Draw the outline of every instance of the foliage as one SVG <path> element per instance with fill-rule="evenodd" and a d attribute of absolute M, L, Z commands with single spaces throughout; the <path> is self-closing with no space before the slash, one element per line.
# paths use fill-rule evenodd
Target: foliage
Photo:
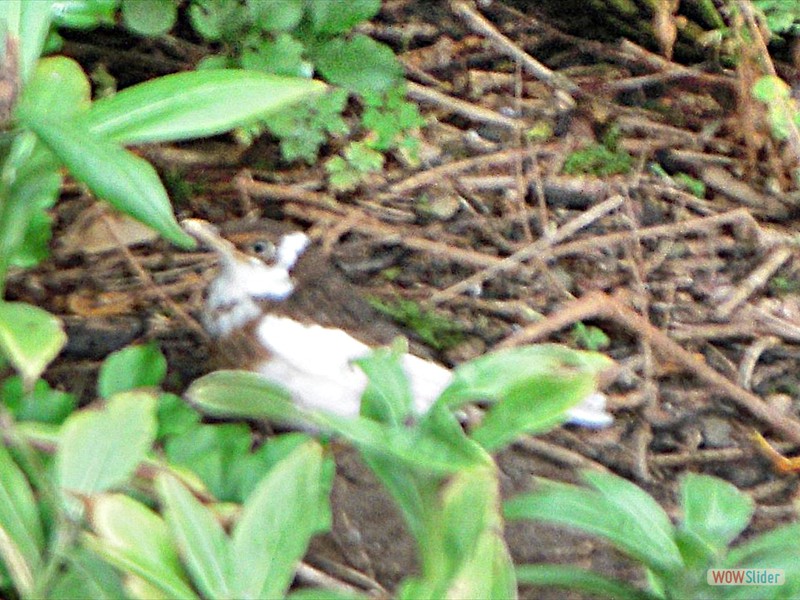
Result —
<path fill-rule="evenodd" d="M 675 526 L 661 507 L 642 490 L 626 480 L 610 474 L 586 471 L 583 480 L 593 489 L 540 479 L 537 491 L 510 499 L 505 503 L 504 514 L 509 519 L 528 519 L 559 524 L 602 537 L 648 570 L 649 589 L 645 590 L 574 567 L 543 565 L 520 566 L 517 571 L 520 581 L 530 585 L 545 585 L 589 592 L 596 596 L 636 599 L 720 598 L 789 598 L 800 594 L 800 570 L 793 559 L 800 550 L 800 527 L 796 523 L 776 529 L 732 548 L 730 544 L 739 537 L 751 520 L 754 510 L 753 500 L 730 484 L 714 477 L 692 474 L 685 475 L 681 483 L 681 520 Z M 707 572 L 711 568 L 742 569 L 783 569 L 787 581 L 782 586 L 712 587 L 707 582 Z"/>
<path fill-rule="evenodd" d="M 192 0 L 189 12 L 193 27 L 205 40 L 219 44 L 220 54 L 206 58 L 200 68 L 241 67 L 275 74 L 308 77 L 315 71 L 324 79 L 338 87 L 326 95 L 320 95 L 250 125 L 240 131 L 240 138 L 247 142 L 266 129 L 280 140 L 282 156 L 287 160 L 302 159 L 312 164 L 328 137 L 345 135 L 349 129 L 343 118 L 349 94 L 360 101 L 363 139 L 352 143 L 326 164 L 332 187 L 341 190 L 353 190 L 368 174 L 381 170 L 386 152 L 397 150 L 410 161 L 416 160 L 417 142 L 412 133 L 424 123 L 415 104 L 406 101 L 402 67 L 389 47 L 361 34 L 353 34 L 352 29 L 359 23 L 374 16 L 380 8 L 380 0 L 363 0 L 356 2 L 294 0 L 234 2 L 230 0 Z"/>
<path fill-rule="evenodd" d="M 423 308 L 419 303 L 401 298 L 396 299 L 390 302 L 386 302 L 371 297 L 370 302 L 376 309 L 412 331 L 424 342 L 429 346 L 437 350 L 445 350 L 458 344 L 462 338 L 462 327 L 456 323 L 430 310 Z"/>
<path fill-rule="evenodd" d="M 604 136 L 601 144 L 592 144 L 569 155 L 565 161 L 563 171 L 567 174 L 589 174 L 600 177 L 616 174 L 624 174 L 630 172 L 634 164 L 634 158 L 623 149 L 618 146 L 619 131 L 612 127 Z"/>
<path fill-rule="evenodd" d="M 765 14 L 768 27 L 772 33 L 778 35 L 797 36 L 800 32 L 800 7 L 795 3 L 782 0 L 753 0 L 753 4 Z"/>
<path fill-rule="evenodd" d="M 787 140 L 794 129 L 795 133 L 800 125 L 800 112 L 791 97 L 791 91 L 788 85 L 778 77 L 769 75 L 761 78 L 754 84 L 752 91 L 753 97 L 767 105 L 768 116 L 773 136 L 779 140 Z"/>

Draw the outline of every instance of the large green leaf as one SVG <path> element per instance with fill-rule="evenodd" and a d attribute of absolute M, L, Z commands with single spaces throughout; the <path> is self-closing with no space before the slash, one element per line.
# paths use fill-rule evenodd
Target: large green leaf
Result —
<path fill-rule="evenodd" d="M 310 95 L 324 91 L 325 85 L 318 81 L 277 76 L 253 71 L 220 69 L 178 73 L 158 78 L 126 89 L 112 96 L 97 101 L 83 118 L 83 124 L 95 134 L 126 144 L 180 140 L 215 135 L 265 116 Z"/>
<path fill-rule="evenodd" d="M 323 508 L 320 501 L 322 486 L 322 448 L 317 442 L 309 441 L 299 447 L 279 463 L 268 473 L 250 496 L 235 527 L 232 535 L 237 597 L 266 598 L 283 597 L 292 581 L 296 567 L 306 551 L 311 537 L 315 532 L 319 521 L 317 515 Z"/>
<path fill-rule="evenodd" d="M 20 115 L 25 125 L 36 133 L 67 167 L 75 178 L 84 183 L 99 197 L 107 201 L 116 208 L 158 231 L 168 239 L 183 247 L 190 248 L 196 245 L 194 239 L 181 229 L 174 217 L 167 194 L 154 168 L 146 161 L 123 149 L 116 144 L 92 133 L 85 126 L 72 121 L 57 122 L 42 116 L 35 111 L 21 111 Z"/>
<path fill-rule="evenodd" d="M 87 495 L 99 493 L 125 482 L 133 473 L 138 464 L 144 459 L 154 440 L 156 431 L 155 398 L 150 394 L 142 392 L 129 392 L 113 396 L 104 409 L 98 411 L 86 410 L 73 414 L 63 425 L 56 460 L 58 481 L 67 494 L 73 493 Z"/>
<path fill-rule="evenodd" d="M 97 536 L 84 534 L 83 543 L 101 557 L 124 572 L 142 579 L 166 597 L 192 599 L 197 597 L 188 582 L 187 577 L 180 563 L 178 551 L 169 533 L 166 523 L 154 512 L 140 503 L 123 494 L 103 494 L 93 500 L 87 517 Z"/>
<path fill-rule="evenodd" d="M 75 548 L 70 551 L 64 568 L 48 591 L 48 600 L 72 600 L 78 598 L 90 598 L 94 600 L 118 600 L 126 597 L 120 575 L 110 564 L 84 548 Z"/>
<path fill-rule="evenodd" d="M 167 475 L 160 475 L 156 483 L 159 495 L 164 507 L 165 517 L 183 559 L 195 585 L 206 598 L 232 598 L 234 575 L 236 569 L 231 561 L 230 544 L 222 527 L 211 512 L 206 508 L 181 484 L 174 477 Z"/>
<path fill-rule="evenodd" d="M 572 565 L 547 565 L 537 564 L 518 566 L 516 570 L 517 577 L 520 583 L 535 586 L 547 586 L 582 591 L 592 597 L 600 597 L 613 598 L 619 600 L 660 600 L 661 596 L 649 593 L 638 589 L 621 581 L 602 576 L 596 573 L 578 568 Z"/>
<path fill-rule="evenodd" d="M 339 36 L 315 48 L 313 59 L 320 73 L 330 82 L 360 94 L 377 93 L 385 93 L 402 81 L 403 69 L 393 52 L 389 47 L 363 34 L 357 34 L 347 39 Z"/>
<path fill-rule="evenodd" d="M 445 405 L 454 408 L 464 403 L 477 400 L 492 401 L 502 401 L 513 391 L 530 382 L 535 383 L 543 377 L 560 377 L 566 380 L 584 374 L 590 374 L 595 377 L 612 368 L 614 363 L 611 359 L 599 353 L 573 350 L 564 346 L 553 344 L 541 344 L 511 348 L 490 353 L 463 364 L 455 369 L 453 381 L 443 393 L 439 401 Z"/>
<path fill-rule="evenodd" d="M 607 481 L 614 476 L 601 474 L 603 491 L 597 491 L 552 481 L 538 480 L 537 490 L 532 493 L 518 496 L 507 501 L 504 508 L 506 519 L 524 518 L 554 523 L 578 529 L 605 538 L 622 551 L 633 557 L 661 575 L 676 574 L 684 568 L 681 555 L 670 531 L 664 531 L 669 519 L 660 507 L 646 493 L 624 479 L 616 477 L 614 482 Z M 590 476 L 594 485 L 600 478 L 595 473 Z"/>
<path fill-rule="evenodd" d="M 57 317 L 37 307 L 19 302 L 0 302 L 0 349 L 22 377 L 25 387 L 30 387 L 63 347 L 67 339 L 60 321 Z"/>

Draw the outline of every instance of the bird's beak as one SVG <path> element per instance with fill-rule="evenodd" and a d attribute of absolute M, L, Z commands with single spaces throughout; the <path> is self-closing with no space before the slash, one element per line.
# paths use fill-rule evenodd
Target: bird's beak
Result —
<path fill-rule="evenodd" d="M 220 236 L 217 228 L 205 220 L 197 219 L 183 219 L 180 224 L 187 233 L 218 254 L 223 263 L 232 266 L 241 259 L 241 254 L 231 242 Z"/>

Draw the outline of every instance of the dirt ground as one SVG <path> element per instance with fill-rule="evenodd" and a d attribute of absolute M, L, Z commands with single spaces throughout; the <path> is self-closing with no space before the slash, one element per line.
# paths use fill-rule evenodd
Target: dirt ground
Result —
<path fill-rule="evenodd" d="M 201 217 L 217 223 L 244 217 L 275 216 L 293 221 L 321 239 L 348 277 L 374 297 L 420 301 L 461 326 L 462 340 L 439 357 L 452 365 L 501 345 L 550 340 L 574 345 L 575 323 L 600 328 L 610 339 L 605 351 L 619 363 L 619 374 L 608 390 L 616 424 L 601 432 L 562 427 L 544 436 L 521 440 L 498 458 L 506 495 L 528 489 L 533 475 L 576 482 L 579 468 L 604 468 L 638 483 L 675 515 L 680 475 L 688 471 L 720 476 L 752 496 L 759 506 L 748 536 L 796 518 L 797 476 L 777 473 L 750 439 L 755 429 L 789 453 L 800 444 L 798 361 L 800 357 L 800 302 L 794 234 L 799 210 L 789 175 L 795 156 L 770 140 L 762 110 L 741 94 L 753 73 L 677 64 L 629 42 L 594 42 L 565 34 L 498 1 L 482 13 L 508 42 L 553 70 L 549 81 L 508 57 L 509 49 L 446 4 L 391 1 L 366 31 L 396 48 L 410 79 L 409 97 L 418 102 L 429 125 L 422 132 L 421 167 L 390 156 L 386 170 L 351 194 L 333 195 L 322 167 L 280 163 L 274 140 L 263 139 L 245 152 L 227 136 L 197 143 L 139 149 L 160 169 L 180 217 Z M 104 355 L 133 341 L 156 338 L 170 359 L 169 387 L 178 392 L 207 369 L 208 349 L 182 312 L 196 317 L 213 259 L 207 252 L 181 253 L 126 227 L 110 239 L 94 204 L 77 185 L 66 186 L 57 210 L 54 256 L 38 269 L 12 276 L 8 293 L 64 316 L 70 345 L 48 374 L 52 383 L 91 401 L 97 368 Z M 333 497 L 335 531 L 315 544 L 307 563 L 367 589 L 390 590 L 414 568 L 412 542 L 382 491 L 353 455 L 342 452 Z M 191 44 L 121 40 L 120 32 L 96 32 L 66 41 L 66 49 L 91 71 L 99 61 L 123 84 L 144 78 L 131 64 L 147 65 L 148 77 L 192 67 L 204 50 Z M 508 540 L 516 561 L 575 564 L 640 582 L 644 573 L 603 544 L 555 527 L 509 525 Z M 564 175 L 563 164 L 575 150 L 599 142 L 613 129 L 618 147 L 634 157 L 629 173 L 602 176 Z M 706 185 L 700 197 L 689 193 L 672 174 L 685 172 Z M 527 133 L 540 125 L 554 133 L 541 139 Z M 324 150 L 330 156 L 345 143 L 339 139 Z"/>

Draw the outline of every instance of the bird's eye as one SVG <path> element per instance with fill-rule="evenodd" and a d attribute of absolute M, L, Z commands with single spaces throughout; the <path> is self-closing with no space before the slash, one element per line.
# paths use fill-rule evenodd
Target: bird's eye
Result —
<path fill-rule="evenodd" d="M 251 248 L 252 252 L 264 258 L 269 259 L 273 258 L 275 254 L 275 246 L 271 242 L 264 240 L 259 240 L 252 243 Z"/>

